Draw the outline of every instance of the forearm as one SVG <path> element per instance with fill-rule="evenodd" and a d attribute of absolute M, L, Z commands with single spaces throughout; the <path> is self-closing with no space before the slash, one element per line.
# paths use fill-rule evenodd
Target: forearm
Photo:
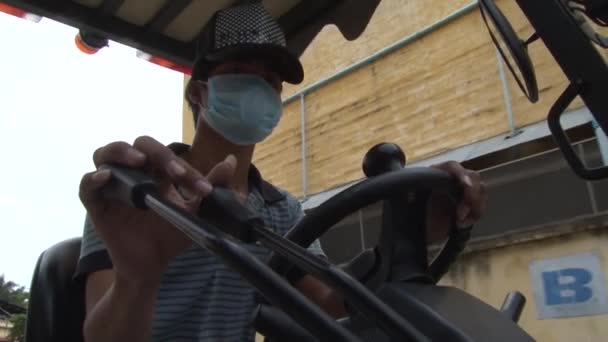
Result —
<path fill-rule="evenodd" d="M 347 316 L 347 313 L 344 304 L 344 299 L 340 293 L 326 285 L 322 282 L 310 275 L 306 275 L 295 284 L 295 287 L 303 294 L 334 318 L 341 318 Z"/>
<path fill-rule="evenodd" d="M 84 337 L 86 342 L 114 341 L 119 342 L 126 341 L 130 342 L 149 341 L 151 336 L 157 293 L 158 286 L 140 286 L 131 282 L 116 279 L 105 294 L 87 315 L 84 326 Z"/>
<path fill-rule="evenodd" d="M 345 305 L 344 298 L 340 292 L 334 289 L 330 288 L 322 300 L 320 304 L 321 308 L 333 317 L 337 319 L 342 318 L 348 316 Z"/>

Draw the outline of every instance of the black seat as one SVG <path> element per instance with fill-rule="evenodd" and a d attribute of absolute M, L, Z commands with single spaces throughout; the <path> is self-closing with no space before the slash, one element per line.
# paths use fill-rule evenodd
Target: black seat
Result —
<path fill-rule="evenodd" d="M 38 259 L 35 269 L 31 285 L 26 327 L 26 342 L 78 342 L 83 341 L 82 330 L 85 315 L 84 298 L 84 281 L 72 279 L 79 258 L 81 241 L 80 237 L 58 243 L 42 253 Z"/>

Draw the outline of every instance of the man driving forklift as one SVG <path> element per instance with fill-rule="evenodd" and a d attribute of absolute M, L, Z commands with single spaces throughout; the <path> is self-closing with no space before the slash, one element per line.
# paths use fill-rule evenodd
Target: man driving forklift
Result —
<path fill-rule="evenodd" d="M 297 198 L 265 181 L 252 162 L 255 146 L 270 135 L 282 116 L 282 82 L 297 84 L 303 81 L 303 68 L 298 59 L 287 50 L 285 37 L 278 24 L 260 4 L 247 4 L 219 11 L 210 20 L 201 36 L 192 77 L 186 88 L 186 99 L 195 115 L 196 133 L 191 145 L 177 143 L 167 146 L 145 135 L 132 143 L 114 142 L 96 150 L 93 157 L 96 166 L 112 163 L 143 169 L 155 177 L 165 197 L 181 208 L 195 214 L 203 198 L 217 185 L 231 188 L 243 204 L 263 218 L 265 225 L 283 235 L 304 215 Z M 213 254 L 193 244 L 187 237 L 150 211 L 143 211 L 103 200 L 98 192 L 111 178 L 110 170 L 100 169 L 82 176 L 80 198 L 87 211 L 81 254 L 75 276 L 86 279 L 86 318 L 83 330 L 85 341 L 236 341 L 253 340 L 254 331 L 250 324 L 250 316 L 256 306 L 256 290 Z M 463 200 L 457 208 L 458 225 L 467 229 L 479 219 L 485 208 L 485 190 L 478 173 L 465 169 L 455 161 L 434 166 L 448 172 L 458 179 L 464 190 Z M 287 275 L 288 280 L 305 295 L 334 317 L 345 316 L 344 305 L 337 292 L 311 276 L 296 271 Z M 449 217 L 438 209 L 428 225 L 430 240 L 439 240 L 447 233 Z M 259 258 L 267 258 L 269 251 L 258 245 L 245 245 L 246 249 Z M 308 251 L 322 256 L 321 246 L 317 241 Z"/>

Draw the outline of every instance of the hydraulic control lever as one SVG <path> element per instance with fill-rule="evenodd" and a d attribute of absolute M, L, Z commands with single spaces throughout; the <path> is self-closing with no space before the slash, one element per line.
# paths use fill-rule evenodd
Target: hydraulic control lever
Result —
<path fill-rule="evenodd" d="M 503 303 L 501 307 L 501 312 L 515 322 L 518 322 L 526 302 L 526 298 L 521 292 L 517 291 L 512 291 L 506 296 Z"/>
<path fill-rule="evenodd" d="M 239 204 L 229 190 L 216 187 L 210 195 L 204 199 L 201 210 L 205 218 L 199 218 L 163 199 L 158 192 L 154 181 L 141 171 L 116 165 L 105 165 L 101 167 L 111 170 L 112 175 L 111 180 L 101 191 L 105 197 L 139 209 L 150 209 L 169 222 L 200 246 L 207 249 L 218 256 L 228 265 L 240 274 L 256 288 L 271 303 L 285 312 L 302 325 L 307 331 L 321 339 L 340 341 L 360 341 L 352 333 L 335 322 L 335 320 L 317 306 L 313 304 L 264 263 L 230 238 L 229 234 L 246 242 L 255 240 L 254 229 L 264 229 L 259 226 L 261 220 Z M 217 228 L 216 224 L 221 225 L 222 229 Z"/>
<path fill-rule="evenodd" d="M 203 200 L 197 217 L 166 201 L 157 192 L 153 180 L 140 171 L 115 165 L 106 165 L 111 171 L 113 176 L 109 184 L 102 191 L 107 198 L 111 198 L 140 209 L 151 209 L 175 226 L 195 242 L 222 258 L 227 264 L 240 273 L 266 297 L 270 303 L 281 309 L 299 322 L 310 332 L 325 339 L 345 341 L 357 341 L 355 336 L 306 299 L 266 265 L 233 242 L 227 237 L 231 236 L 245 242 L 259 242 L 307 272 L 312 274 L 342 292 L 351 305 L 377 324 L 391 336 L 402 341 L 428 341 L 413 326 L 377 297 L 363 285 L 332 264 L 321 258 L 308 254 L 304 248 L 269 229 L 264 228 L 262 220 L 237 201 L 231 190 L 217 187 Z"/>

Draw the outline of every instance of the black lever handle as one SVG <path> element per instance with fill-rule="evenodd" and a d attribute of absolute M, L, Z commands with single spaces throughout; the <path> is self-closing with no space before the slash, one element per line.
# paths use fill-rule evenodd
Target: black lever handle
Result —
<path fill-rule="evenodd" d="M 198 216 L 219 227 L 232 236 L 246 243 L 252 243 L 256 240 L 253 228 L 260 228 L 264 226 L 264 221 L 258 216 L 238 201 L 232 190 L 221 187 L 214 187 L 213 192 L 203 200 L 199 208 Z"/>
<path fill-rule="evenodd" d="M 253 227 L 263 227 L 263 220 L 247 208 L 236 199 L 232 190 L 221 187 L 214 187 L 213 191 L 203 200 L 199 208 L 198 217 L 218 227 L 233 237 L 246 243 L 254 243 Z M 137 208 L 144 209 L 148 208 L 146 201 L 146 195 L 157 195 L 157 186 L 155 180 L 140 170 L 114 164 L 107 164 L 100 167 L 111 170 L 112 176 L 110 182 L 102 189 L 102 193 L 105 198 L 118 201 L 124 204 Z"/>
<path fill-rule="evenodd" d="M 374 177 L 385 173 L 402 169 L 406 163 L 406 157 L 403 151 L 397 144 L 391 143 L 380 143 L 371 148 L 364 157 L 362 165 L 364 173 L 367 177 Z"/>
<path fill-rule="evenodd" d="M 503 303 L 501 307 L 501 312 L 515 322 L 518 322 L 526 302 L 526 298 L 521 292 L 517 291 L 513 291 L 508 294 L 505 298 Z"/>
<path fill-rule="evenodd" d="M 266 337 L 266 341 L 270 341 L 311 342 L 320 341 L 303 328 L 290 317 L 278 309 L 267 305 L 259 305 L 253 315 L 253 324 L 257 331 Z"/>
<path fill-rule="evenodd" d="M 157 186 L 154 180 L 149 176 L 140 170 L 127 167 L 115 164 L 104 164 L 99 168 L 110 170 L 111 174 L 111 180 L 101 190 L 103 196 L 107 199 L 117 201 L 135 208 L 146 209 L 147 205 L 145 199 L 147 195 L 157 192 Z"/>
<path fill-rule="evenodd" d="M 353 334 L 338 324 L 327 314 L 313 304 L 272 270 L 262 261 L 255 257 L 242 247 L 227 239 L 227 233 L 235 237 L 246 239 L 254 236 L 254 231 L 266 231 L 259 225 L 261 220 L 254 215 L 236 199 L 230 190 L 218 187 L 204 200 L 201 211 L 205 217 L 198 218 L 165 200 L 157 193 L 155 182 L 141 171 L 115 165 L 103 165 L 113 173 L 109 184 L 102 189 L 102 194 L 107 197 L 138 208 L 149 208 L 171 223 L 196 243 L 215 254 L 247 280 L 272 304 L 282 309 L 310 333 L 334 341 L 360 341 Z M 221 224 L 212 224 L 209 220 L 221 220 Z M 268 231 L 268 237 L 273 232 Z"/>

